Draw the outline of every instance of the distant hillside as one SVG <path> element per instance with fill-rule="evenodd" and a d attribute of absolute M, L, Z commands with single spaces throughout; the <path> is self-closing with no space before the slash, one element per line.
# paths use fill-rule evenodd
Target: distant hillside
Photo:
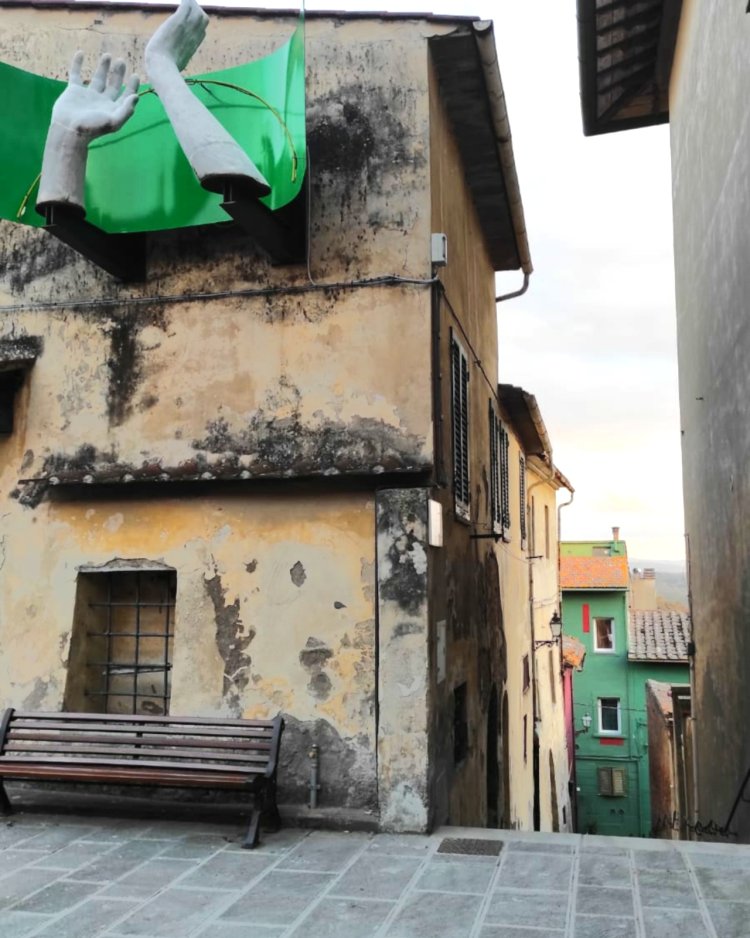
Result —
<path fill-rule="evenodd" d="M 688 592 L 686 572 L 683 566 L 674 562 L 663 562 L 648 560 L 636 560 L 629 557 L 629 564 L 631 568 L 654 568 L 656 572 L 656 584 L 657 596 L 670 604 L 677 604 L 687 610 L 688 598 Z"/>

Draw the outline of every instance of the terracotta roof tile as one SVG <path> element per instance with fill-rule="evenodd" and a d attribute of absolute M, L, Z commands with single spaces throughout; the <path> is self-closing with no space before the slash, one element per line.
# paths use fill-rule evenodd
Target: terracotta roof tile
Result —
<path fill-rule="evenodd" d="M 652 611 L 632 612 L 629 619 L 628 658 L 632 660 L 688 663 L 687 647 L 691 633 L 691 625 L 689 616 L 683 613 L 657 609 Z"/>
<path fill-rule="evenodd" d="M 573 667 L 580 671 L 583 669 L 583 664 L 586 653 L 586 647 L 580 640 L 568 635 L 564 635 L 562 643 L 563 661 L 566 666 Z"/>
<path fill-rule="evenodd" d="M 560 589 L 627 589 L 629 584 L 628 556 L 591 557 L 587 556 L 561 556 L 560 561 Z"/>

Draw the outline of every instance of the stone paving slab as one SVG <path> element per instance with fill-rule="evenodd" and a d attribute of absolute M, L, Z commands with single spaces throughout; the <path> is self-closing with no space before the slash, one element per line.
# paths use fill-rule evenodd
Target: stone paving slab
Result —
<path fill-rule="evenodd" d="M 48 815 L 28 812 L 0 822 L 0 938 L 316 938 L 750 938 L 750 846 L 449 828 L 424 836 L 331 832 L 288 829 L 264 836 L 262 846 L 251 852 L 240 848 L 244 830 L 230 825 Z M 475 854 L 437 852 L 448 837 Z M 496 845 L 493 851 L 479 849 L 486 840 Z"/>

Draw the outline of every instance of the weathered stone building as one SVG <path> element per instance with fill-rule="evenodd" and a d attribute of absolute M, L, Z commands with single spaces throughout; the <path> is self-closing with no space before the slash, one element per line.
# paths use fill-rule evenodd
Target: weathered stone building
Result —
<path fill-rule="evenodd" d="M 0 222 L 0 348 L 5 424 L 0 443 L 0 703 L 23 708 L 286 716 L 280 780 L 282 804 L 301 805 L 308 800 L 309 747 L 320 746 L 320 808 L 392 829 L 422 830 L 434 822 L 481 824 L 498 818 L 503 804 L 499 699 L 507 677 L 498 560 L 491 537 L 496 506 L 497 354 L 494 271 L 531 268 L 491 25 L 466 18 L 310 15 L 305 25 L 308 169 L 301 233 L 306 246 L 299 263 L 272 264 L 249 236 L 230 223 L 148 234 L 145 279 L 123 284 L 41 229 Z M 145 43 L 167 11 L 153 6 L 15 2 L 0 2 L 0 60 L 30 72 L 45 67 L 59 79 L 76 48 L 90 65 L 102 50 L 124 55 L 137 70 Z M 288 39 L 296 24 L 290 15 L 216 10 L 191 72 L 229 67 L 266 54 Z M 447 235 L 447 266 L 433 266 L 431 235 Z"/>
<path fill-rule="evenodd" d="M 578 0 L 582 103 L 585 133 L 597 134 L 670 122 L 678 356 L 684 499 L 692 628 L 691 673 L 695 764 L 692 776 L 691 817 L 682 820 L 706 829 L 730 825 L 743 842 L 750 840 L 750 809 L 741 796 L 750 782 L 749 687 L 750 633 L 748 629 L 747 521 L 750 514 L 750 480 L 746 471 L 750 447 L 747 419 L 750 380 L 746 362 L 750 346 L 747 312 L 750 276 L 746 262 L 750 244 L 745 208 L 750 203 L 747 92 L 750 82 L 747 4 L 714 3 L 709 0 L 618 0 L 612 3 Z"/>

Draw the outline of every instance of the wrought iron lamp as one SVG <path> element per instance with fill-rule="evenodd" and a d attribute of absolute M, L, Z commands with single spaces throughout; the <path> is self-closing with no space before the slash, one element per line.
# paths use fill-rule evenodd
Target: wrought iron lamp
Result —
<path fill-rule="evenodd" d="M 549 624 L 552 638 L 547 640 L 534 641 L 534 649 L 545 646 L 552 646 L 560 643 L 562 634 L 562 621 L 557 609 L 552 616 Z"/>

